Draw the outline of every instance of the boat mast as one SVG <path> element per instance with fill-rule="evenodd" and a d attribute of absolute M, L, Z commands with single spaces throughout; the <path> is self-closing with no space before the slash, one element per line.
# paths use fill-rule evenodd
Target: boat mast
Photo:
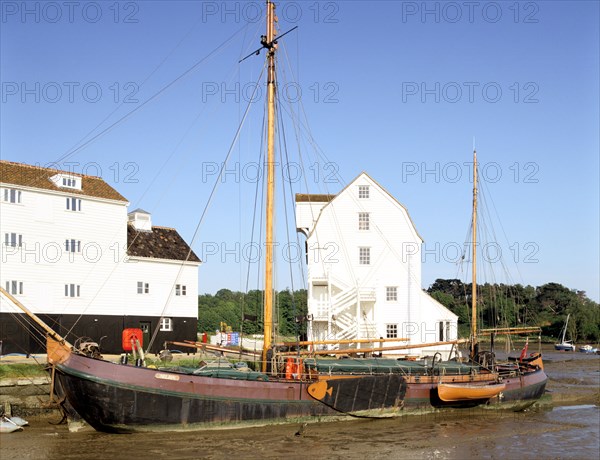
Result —
<path fill-rule="evenodd" d="M 274 153 L 275 135 L 275 92 L 276 88 L 275 59 L 275 53 L 277 46 L 275 39 L 276 34 L 275 25 L 275 4 L 267 0 L 266 5 L 266 36 L 262 37 L 261 43 L 267 50 L 267 121 L 267 185 L 266 208 L 266 220 L 265 277 L 264 310 L 264 338 L 262 371 L 267 372 L 268 352 L 271 348 L 273 328 L 273 241 L 273 229 L 275 165 Z"/>
<path fill-rule="evenodd" d="M 476 254 L 477 218 L 477 163 L 476 150 L 474 150 L 473 155 L 473 200 L 472 223 L 472 289 L 471 322 L 471 359 L 475 358 L 477 346 L 477 303 Z"/>

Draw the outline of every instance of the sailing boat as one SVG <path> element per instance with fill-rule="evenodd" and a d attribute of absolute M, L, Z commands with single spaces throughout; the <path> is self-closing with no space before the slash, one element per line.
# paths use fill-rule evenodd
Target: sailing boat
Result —
<path fill-rule="evenodd" d="M 488 353 L 477 353 L 477 327 L 473 327 L 471 362 L 466 363 L 459 360 L 443 362 L 435 356 L 431 362 L 404 361 L 385 358 L 350 358 L 338 359 L 318 358 L 318 353 L 310 351 L 290 351 L 273 343 L 273 238 L 275 120 L 276 80 L 275 57 L 277 46 L 275 23 L 275 5 L 269 0 L 266 4 L 267 27 L 261 43 L 267 54 L 267 147 L 266 246 L 264 316 L 264 342 L 261 371 L 248 371 L 233 365 L 215 370 L 158 369 L 111 362 L 85 353 L 73 347 L 9 293 L 0 287 L 2 294 L 20 308 L 46 332 L 48 358 L 57 387 L 70 407 L 96 430 L 115 433 L 140 431 L 185 430 L 257 425 L 295 421 L 317 421 L 344 416 L 388 417 L 416 412 L 429 412 L 449 407 L 484 407 L 520 410 L 533 404 L 543 394 L 547 378 L 539 358 L 517 363 L 498 364 L 488 360 Z M 420 344 L 404 346 L 422 348 L 427 345 Z M 448 343 L 456 345 L 466 340 L 456 340 Z"/>
<path fill-rule="evenodd" d="M 568 314 L 564 325 L 561 331 L 561 342 L 556 344 L 555 345 L 555 350 L 562 351 L 575 351 L 575 345 L 570 341 L 566 340 L 566 336 L 570 314 Z"/>
<path fill-rule="evenodd" d="M 471 324 L 470 337 L 470 360 L 489 366 L 490 370 L 498 376 L 498 381 L 463 385 L 447 384 L 441 381 L 438 387 L 438 395 L 442 401 L 465 401 L 481 399 L 487 399 L 487 404 L 501 400 L 506 404 L 513 400 L 514 407 L 525 408 L 534 403 L 544 393 L 547 378 L 544 372 L 541 354 L 535 353 L 528 357 L 522 357 L 518 363 L 496 363 L 493 351 L 479 351 L 477 311 L 477 230 L 478 192 L 478 178 L 477 155 L 474 149 L 473 156 L 473 187 L 471 256 L 472 260 Z M 539 328 L 505 328 L 501 330 L 493 329 L 484 331 L 494 336 L 500 334 L 541 332 Z M 521 380 L 520 384 L 513 379 L 517 376 Z"/>

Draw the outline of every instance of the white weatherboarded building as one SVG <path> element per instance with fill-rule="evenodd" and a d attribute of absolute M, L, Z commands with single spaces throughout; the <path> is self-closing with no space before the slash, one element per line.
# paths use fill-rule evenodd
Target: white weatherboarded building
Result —
<path fill-rule="evenodd" d="M 372 344 L 378 346 L 377 338 L 398 339 L 406 338 L 410 341 L 386 342 L 384 346 L 415 344 L 453 340 L 457 333 L 457 316 L 424 292 L 421 287 L 421 245 L 423 241 L 416 229 L 406 209 L 392 196 L 366 173 L 362 173 L 337 195 L 296 195 L 296 218 L 298 230 L 307 237 L 308 297 L 308 313 L 314 318 L 309 324 L 309 340 L 374 339 Z M 449 351 L 449 345 L 439 347 L 383 352 L 390 354 L 431 354 L 436 351 Z"/>
<path fill-rule="evenodd" d="M 145 347 L 151 335 L 158 333 L 151 351 L 161 349 L 165 340 L 195 340 L 197 324 L 198 259 L 175 229 L 152 226 L 150 214 L 142 210 L 127 212 L 128 201 L 100 178 L 0 160 L 0 218 L 1 256 L 0 285 L 73 343 L 79 337 L 88 337 L 101 343 L 102 351 L 108 353 L 121 352 L 121 335 L 124 328 L 143 328 Z M 3 297 L 0 306 L 2 353 L 30 353 L 42 350 L 37 335 L 23 327 L 23 315 Z"/>

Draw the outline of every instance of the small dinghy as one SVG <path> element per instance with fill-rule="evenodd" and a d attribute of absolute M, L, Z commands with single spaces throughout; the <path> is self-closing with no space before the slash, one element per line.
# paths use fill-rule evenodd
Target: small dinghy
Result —
<path fill-rule="evenodd" d="M 16 416 L 12 416 L 8 419 L 12 422 L 21 427 L 29 425 L 28 421 L 20 417 Z"/>
<path fill-rule="evenodd" d="M 13 421 L 12 419 L 5 416 L 0 417 L 0 433 L 10 433 L 16 431 L 23 430 L 22 426 Z M 27 424 L 27 422 L 22 419 L 18 417 L 14 417 L 21 420 Z"/>
<path fill-rule="evenodd" d="M 483 399 L 488 399 L 496 396 L 503 390 L 505 389 L 506 385 L 502 383 L 492 384 L 445 384 L 440 383 L 437 388 L 439 397 L 442 401 L 449 402 L 454 402 Z"/>

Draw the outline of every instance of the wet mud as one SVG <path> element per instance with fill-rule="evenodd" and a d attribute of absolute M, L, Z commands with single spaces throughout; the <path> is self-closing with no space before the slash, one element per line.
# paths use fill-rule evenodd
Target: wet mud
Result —
<path fill-rule="evenodd" d="M 0 458 L 5 459 L 171 459 L 311 459 L 316 458 L 339 459 L 467 459 L 473 458 L 530 459 L 598 459 L 600 450 L 600 356 L 575 353 L 560 353 L 544 349 L 546 372 L 549 376 L 548 393 L 538 406 L 521 413 L 497 412 L 477 408 L 440 414 L 375 420 L 360 419 L 338 422 L 281 425 L 258 428 L 199 432 L 110 435 L 88 429 L 70 434 L 66 425 L 52 425 L 60 420 L 57 416 L 34 417 L 24 431 L 0 436 Z"/>

